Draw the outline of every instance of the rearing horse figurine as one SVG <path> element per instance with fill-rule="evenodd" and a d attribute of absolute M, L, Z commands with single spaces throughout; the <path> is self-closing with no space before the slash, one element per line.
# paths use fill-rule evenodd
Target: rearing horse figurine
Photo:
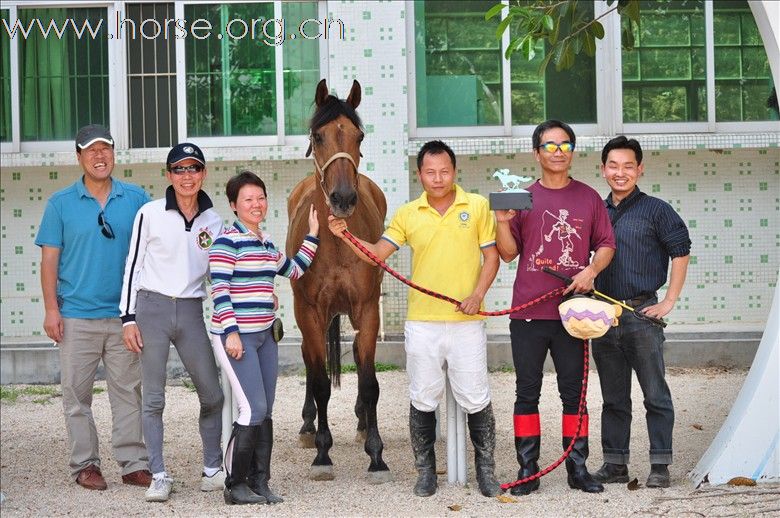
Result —
<path fill-rule="evenodd" d="M 316 445 L 317 453 L 311 468 L 310 479 L 331 480 L 334 476 L 329 450 L 333 443 L 326 416 L 332 386 L 340 386 L 340 314 L 347 314 L 355 331 L 353 352 L 358 374 L 358 393 L 355 409 L 358 420 L 358 435 L 365 439 L 365 451 L 369 456 L 368 481 L 381 484 L 392 479 L 389 469 L 382 458 L 383 445 L 377 426 L 377 406 L 379 390 L 374 363 L 379 323 L 379 304 L 382 270 L 364 263 L 339 239 L 326 231 L 320 233 L 319 249 L 306 275 L 292 282 L 295 317 L 303 336 L 301 348 L 306 369 L 306 397 L 302 413 L 304 422 L 300 432 L 301 443 L 306 446 Z M 351 231 L 365 239 L 376 241 L 382 235 L 386 208 L 384 195 L 375 183 L 357 171 L 361 156 L 360 145 L 364 136 L 360 119 L 355 111 L 361 100 L 361 85 L 355 80 L 346 101 L 329 94 L 325 79 L 318 83 L 315 98 L 316 110 L 310 122 L 310 146 L 306 156 L 312 153 L 316 173 L 297 183 L 288 200 L 289 227 L 286 244 L 288 253 L 297 249 L 308 229 L 307 218 L 309 204 L 313 203 L 319 216 L 321 228 L 326 229 L 328 213 L 347 220 Z"/>

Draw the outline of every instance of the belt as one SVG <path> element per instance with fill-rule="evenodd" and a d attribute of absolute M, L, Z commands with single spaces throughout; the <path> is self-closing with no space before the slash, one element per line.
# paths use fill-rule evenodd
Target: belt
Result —
<path fill-rule="evenodd" d="M 640 306 L 652 298 L 656 297 L 656 293 L 651 295 L 642 295 L 629 299 L 619 301 L 624 304 L 633 308 Z"/>

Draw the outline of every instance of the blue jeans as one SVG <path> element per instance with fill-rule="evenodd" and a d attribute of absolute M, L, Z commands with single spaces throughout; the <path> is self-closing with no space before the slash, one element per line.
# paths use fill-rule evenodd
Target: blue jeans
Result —
<path fill-rule="evenodd" d="M 592 341 L 592 353 L 598 370 L 603 399 L 601 433 L 604 462 L 616 464 L 629 464 L 630 429 L 632 418 L 631 385 L 633 368 L 643 393 L 650 448 L 650 464 L 672 464 L 672 435 L 674 423 L 674 410 L 670 391 L 665 379 L 665 368 L 663 354 L 664 333 L 661 327 L 640 319 L 627 309 L 620 318 L 619 326 L 611 328 L 605 336 Z M 655 297 L 635 309 L 638 311 L 657 302 Z"/>

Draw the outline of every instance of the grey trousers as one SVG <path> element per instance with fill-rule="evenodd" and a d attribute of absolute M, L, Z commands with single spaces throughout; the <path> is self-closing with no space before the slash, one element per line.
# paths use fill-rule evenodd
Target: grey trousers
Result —
<path fill-rule="evenodd" d="M 162 416 L 165 405 L 166 366 L 171 342 L 175 346 L 181 360 L 192 380 L 200 402 L 199 429 L 203 447 L 204 466 L 218 468 L 222 463 L 221 435 L 222 427 L 221 414 L 224 397 L 219 381 L 219 376 L 210 341 L 204 323 L 201 299 L 178 299 L 143 290 L 138 292 L 136 319 L 143 342 L 141 357 L 143 385 L 143 429 L 149 455 L 150 470 L 155 474 L 165 471 L 163 456 L 163 421 Z"/>
<path fill-rule="evenodd" d="M 141 375 L 139 358 L 124 347 L 122 336 L 122 324 L 119 318 L 99 319 L 78 319 L 64 318 L 64 338 L 59 344 L 59 351 L 64 414 L 71 452 L 69 463 L 71 478 L 75 480 L 79 472 L 91 464 L 100 467 L 98 436 L 91 408 L 95 376 L 101 359 L 105 367 L 109 401 L 112 413 L 112 451 L 123 475 L 148 468 L 146 449 L 143 442 L 141 422 Z"/>

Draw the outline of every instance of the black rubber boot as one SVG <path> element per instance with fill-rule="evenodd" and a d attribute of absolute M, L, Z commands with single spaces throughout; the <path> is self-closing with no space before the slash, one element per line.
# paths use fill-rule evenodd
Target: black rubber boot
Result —
<path fill-rule="evenodd" d="M 418 472 L 418 478 L 414 488 L 414 495 L 425 497 L 435 494 L 437 487 L 436 462 L 434 449 L 436 437 L 436 418 L 434 412 L 423 412 L 410 405 L 410 414 L 409 421 L 411 442 L 415 459 L 415 466 Z"/>
<path fill-rule="evenodd" d="M 234 422 L 233 431 L 228 446 L 228 450 L 232 449 L 230 469 L 226 469 L 226 477 L 224 493 L 224 499 L 226 504 L 259 504 L 267 502 L 265 498 L 253 492 L 247 484 L 247 480 L 253 453 L 255 447 L 256 427 L 240 425 Z"/>
<path fill-rule="evenodd" d="M 623 464 L 604 463 L 600 469 L 592 475 L 595 480 L 601 483 L 625 483 L 629 482 L 629 479 L 627 465 Z"/>
<path fill-rule="evenodd" d="M 484 496 L 491 497 L 501 494 L 500 484 L 497 480 L 494 473 L 495 468 L 494 453 L 496 443 L 495 428 L 495 420 L 491 402 L 485 408 L 478 412 L 468 415 L 468 423 L 470 436 L 475 452 L 475 463 L 476 477 L 480 491 Z"/>
<path fill-rule="evenodd" d="M 282 498 L 274 494 L 270 489 L 268 485 L 270 478 L 270 466 L 272 453 L 273 439 L 273 423 L 271 418 L 266 418 L 260 425 L 256 427 L 257 433 L 253 457 L 253 461 L 248 479 L 248 483 L 251 490 L 255 493 L 264 497 L 268 504 L 280 503 L 284 501 Z"/>
<path fill-rule="evenodd" d="M 526 437 L 515 437 L 515 446 L 517 455 L 517 459 L 520 466 L 517 477 L 518 480 L 522 479 L 535 474 L 539 472 L 538 460 L 540 453 L 541 436 L 528 436 Z M 534 491 L 538 490 L 540 486 L 540 480 L 538 479 L 515 486 L 510 489 L 510 493 L 516 496 L 520 496 L 527 495 Z"/>
<path fill-rule="evenodd" d="M 571 451 L 565 462 L 568 475 L 568 484 L 571 489 L 578 489 L 590 493 L 598 493 L 604 490 L 603 485 L 594 479 L 588 471 L 586 465 L 586 461 L 589 455 L 588 436 L 577 438 Z M 571 442 L 572 437 L 563 437 L 562 443 L 565 450 Z"/>

